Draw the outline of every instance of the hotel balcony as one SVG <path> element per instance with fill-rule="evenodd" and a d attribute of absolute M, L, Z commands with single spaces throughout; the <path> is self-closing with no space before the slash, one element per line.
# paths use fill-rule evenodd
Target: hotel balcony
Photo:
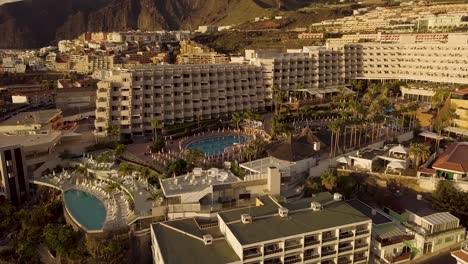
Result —
<path fill-rule="evenodd" d="M 322 244 L 324 244 L 330 242 L 336 241 L 338 238 L 335 236 L 328 236 L 330 237 L 323 236 L 322 240 Z"/>
<path fill-rule="evenodd" d="M 253 247 L 255 248 L 251 248 L 245 249 L 243 251 L 243 260 L 250 259 L 262 256 L 262 253 L 258 247 Z"/>
<path fill-rule="evenodd" d="M 302 257 L 301 259 L 300 255 L 296 255 L 292 256 L 286 256 L 284 259 L 284 264 L 303 263 L 302 262 Z"/>
<path fill-rule="evenodd" d="M 300 239 L 289 239 L 291 240 L 286 240 L 285 243 L 284 247 L 285 251 L 289 251 L 297 249 L 301 249 L 302 248 L 302 244 Z"/>
<path fill-rule="evenodd" d="M 346 253 L 344 252 L 349 252 L 353 250 L 353 245 L 350 243 L 343 243 L 345 244 L 341 244 L 338 246 L 338 250 L 339 254 Z"/>
<path fill-rule="evenodd" d="M 283 250 L 279 245 L 279 244 L 274 243 L 276 244 L 272 244 L 266 245 L 264 247 L 264 254 L 265 256 L 270 255 L 276 254 L 282 252 L 283 252 Z"/>

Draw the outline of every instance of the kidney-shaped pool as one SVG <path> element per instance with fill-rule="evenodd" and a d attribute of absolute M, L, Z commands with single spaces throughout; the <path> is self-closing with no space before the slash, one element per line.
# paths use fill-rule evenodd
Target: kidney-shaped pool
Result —
<path fill-rule="evenodd" d="M 65 203 L 68 211 L 74 219 L 80 225 L 89 231 L 96 230 L 100 230 L 103 228 L 106 217 L 106 209 L 104 205 L 98 198 L 93 195 L 89 193 L 74 189 L 69 190 L 65 191 L 64 196 Z"/>

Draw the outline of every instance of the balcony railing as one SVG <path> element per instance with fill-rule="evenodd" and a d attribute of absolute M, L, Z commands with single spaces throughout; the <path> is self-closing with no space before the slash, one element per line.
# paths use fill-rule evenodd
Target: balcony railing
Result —
<path fill-rule="evenodd" d="M 360 243 L 358 244 L 357 244 L 353 247 L 356 249 L 367 247 L 368 247 L 368 243 Z"/>
<path fill-rule="evenodd" d="M 414 239 L 414 235 L 403 235 L 401 236 L 395 237 L 387 239 L 385 239 L 377 238 L 377 241 L 380 242 L 381 246 L 384 247 L 390 245 L 401 243 L 405 241 L 412 240 Z"/>
<path fill-rule="evenodd" d="M 308 240 L 310 241 L 305 241 L 304 244 L 305 247 L 313 245 L 316 245 L 320 243 L 320 241 L 316 240 Z"/>
<path fill-rule="evenodd" d="M 337 240 L 337 237 L 329 237 L 325 238 L 322 238 L 322 243 L 324 243 Z"/>
<path fill-rule="evenodd" d="M 269 255 L 277 253 L 282 252 L 282 249 L 280 248 L 276 249 L 265 249 L 264 251 L 264 255 Z"/>
<path fill-rule="evenodd" d="M 332 250 L 330 251 L 326 251 L 322 252 L 322 257 L 328 256 L 331 255 L 336 254 L 336 250 Z"/>
<path fill-rule="evenodd" d="M 347 233 L 343 233 L 339 235 L 339 238 L 342 239 L 348 238 L 353 236 L 355 235 L 351 232 Z"/>
<path fill-rule="evenodd" d="M 402 261 L 409 260 L 411 257 L 411 252 L 405 252 L 407 253 L 403 253 L 398 256 L 396 256 L 386 255 L 385 258 L 387 260 L 391 263 L 394 263 Z"/>
<path fill-rule="evenodd" d="M 262 255 L 262 253 L 260 252 L 255 252 L 257 253 L 252 253 L 246 254 L 244 255 L 244 259 L 249 259 L 258 257 Z"/>
<path fill-rule="evenodd" d="M 302 262 L 302 259 L 299 257 L 293 257 L 295 258 L 290 258 L 286 259 L 285 257 L 284 264 L 289 264 L 298 263 Z"/>
<path fill-rule="evenodd" d="M 302 248 L 302 244 L 296 244 L 292 245 L 289 245 L 285 246 L 285 251 L 287 251 L 295 249 Z"/>
<path fill-rule="evenodd" d="M 353 246 L 352 245 L 348 245 L 348 246 L 341 247 L 338 249 L 339 253 L 345 252 L 349 251 L 353 249 Z"/>
<path fill-rule="evenodd" d="M 367 229 L 365 230 L 357 230 L 356 232 L 356 236 L 363 235 L 363 234 L 367 234 L 371 231 Z"/>
<path fill-rule="evenodd" d="M 320 255 L 318 254 L 312 253 L 310 254 L 304 254 L 304 261 L 309 260 L 310 260 L 314 259 L 319 258 Z"/>
<path fill-rule="evenodd" d="M 351 260 L 347 259 L 339 259 L 337 263 L 338 264 L 347 264 L 351 263 Z"/>

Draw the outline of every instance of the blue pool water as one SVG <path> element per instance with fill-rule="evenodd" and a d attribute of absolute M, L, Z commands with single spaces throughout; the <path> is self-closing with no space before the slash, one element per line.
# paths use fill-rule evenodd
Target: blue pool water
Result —
<path fill-rule="evenodd" d="M 73 189 L 71 190 L 67 190 L 64 194 L 65 202 L 69 212 L 77 222 L 88 230 L 98 230 L 102 229 L 105 221 L 106 215 L 106 210 L 104 204 L 97 198 L 89 193 Z"/>
<path fill-rule="evenodd" d="M 245 136 L 239 136 L 229 135 L 227 136 L 221 136 L 213 137 L 205 139 L 198 140 L 191 143 L 185 148 L 189 149 L 193 149 L 198 150 L 202 152 L 206 155 L 214 155 L 223 153 L 226 147 L 233 146 L 235 142 L 241 144 L 247 141 Z"/>

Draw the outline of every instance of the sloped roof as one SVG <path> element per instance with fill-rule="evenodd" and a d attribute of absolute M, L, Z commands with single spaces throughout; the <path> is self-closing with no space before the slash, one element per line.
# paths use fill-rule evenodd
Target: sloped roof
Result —
<path fill-rule="evenodd" d="M 292 162 L 302 160 L 313 156 L 318 152 L 314 150 L 314 142 L 320 142 L 319 140 L 312 132 L 307 126 L 298 136 L 294 137 L 290 135 L 284 140 L 270 144 L 267 150 L 268 155 L 276 158 L 282 160 L 290 161 Z"/>
<path fill-rule="evenodd" d="M 434 163 L 432 167 L 436 169 L 447 170 L 454 171 L 462 173 L 468 173 L 468 142 L 457 142 L 459 143 L 454 143 L 447 148 Z"/>
<path fill-rule="evenodd" d="M 401 145 L 399 145 L 392 147 L 390 150 L 390 152 L 395 153 L 407 154 L 407 149 Z"/>

